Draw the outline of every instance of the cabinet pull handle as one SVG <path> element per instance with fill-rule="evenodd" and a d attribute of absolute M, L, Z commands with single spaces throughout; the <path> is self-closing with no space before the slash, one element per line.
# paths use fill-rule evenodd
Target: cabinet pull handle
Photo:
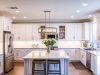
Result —
<path fill-rule="evenodd" d="M 7 27 L 8 29 L 9 31 L 9 26 Z"/>
<path fill-rule="evenodd" d="M 69 53 L 66 54 L 69 55 Z"/>
<path fill-rule="evenodd" d="M 20 56 L 18 55 L 20 54 L 16 53 L 17 56 Z"/>
<path fill-rule="evenodd" d="M 18 40 L 20 40 L 20 36 L 18 36 Z"/>

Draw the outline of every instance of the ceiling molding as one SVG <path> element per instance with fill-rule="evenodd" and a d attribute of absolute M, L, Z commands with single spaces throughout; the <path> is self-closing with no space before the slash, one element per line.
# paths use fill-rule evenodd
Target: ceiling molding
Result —
<path fill-rule="evenodd" d="M 90 22 L 92 20 L 88 19 L 80 19 L 82 20 L 78 19 L 53 19 L 51 20 L 49 21 L 51 22 L 47 21 L 46 22 L 47 23 L 77 23 Z M 45 23 L 45 21 L 44 19 L 17 19 L 19 20 L 15 20 L 14 19 L 13 24 L 20 23 Z"/>

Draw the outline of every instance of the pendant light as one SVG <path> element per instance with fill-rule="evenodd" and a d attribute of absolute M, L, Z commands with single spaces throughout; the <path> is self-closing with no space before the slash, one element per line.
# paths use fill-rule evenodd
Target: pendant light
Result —
<path fill-rule="evenodd" d="M 50 27 L 50 23 L 51 23 L 50 19 L 50 15 L 51 11 L 44 11 L 45 17 L 45 26 L 47 27 L 40 27 L 39 29 L 39 33 L 43 33 L 41 32 L 48 33 L 57 33 L 57 28 L 55 27 Z M 48 23 L 48 27 L 47 25 Z M 48 17 L 47 18 L 47 16 L 48 16 Z"/>

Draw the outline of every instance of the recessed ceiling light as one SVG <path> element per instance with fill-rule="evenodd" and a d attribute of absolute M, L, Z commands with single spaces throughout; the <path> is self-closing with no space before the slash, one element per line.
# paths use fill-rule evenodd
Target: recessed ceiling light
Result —
<path fill-rule="evenodd" d="M 85 7 L 89 5 L 87 3 L 83 3 L 84 8 Z"/>
<path fill-rule="evenodd" d="M 71 16 L 72 20 L 74 17 L 75 16 Z"/>
<path fill-rule="evenodd" d="M 17 10 L 16 9 L 16 13 L 19 13 L 21 11 Z"/>
<path fill-rule="evenodd" d="M 25 19 L 28 17 L 24 16 L 24 20 Z"/>
<path fill-rule="evenodd" d="M 93 16 L 92 15 L 88 15 L 89 18 Z"/>
<path fill-rule="evenodd" d="M 14 16 L 11 18 L 16 19 L 16 17 Z"/>
<path fill-rule="evenodd" d="M 77 13 L 80 13 L 80 10 L 76 10 Z"/>

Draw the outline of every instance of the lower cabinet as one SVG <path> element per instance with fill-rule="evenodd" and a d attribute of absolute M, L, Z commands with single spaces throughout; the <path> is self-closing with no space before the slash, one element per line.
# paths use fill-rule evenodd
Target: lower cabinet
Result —
<path fill-rule="evenodd" d="M 91 54 L 91 69 L 95 75 L 100 75 L 100 56 L 98 55 Z"/>
<path fill-rule="evenodd" d="M 80 50 L 80 60 L 83 65 L 86 66 L 86 51 L 84 50 Z"/>
<path fill-rule="evenodd" d="M 69 56 L 69 60 L 72 61 L 79 61 L 80 59 L 80 51 L 79 53 L 80 49 L 65 49 L 66 52 Z"/>
<path fill-rule="evenodd" d="M 91 71 L 92 69 L 93 73 L 96 73 L 97 63 L 97 57 L 95 55 L 91 54 Z"/>
<path fill-rule="evenodd" d="M 14 49 L 14 59 L 15 61 L 22 60 L 24 59 L 22 58 L 33 50 L 31 49 Z"/>
<path fill-rule="evenodd" d="M 1 53 L 0 58 L 0 75 L 2 75 L 4 73 L 3 68 L 3 55 Z"/>
<path fill-rule="evenodd" d="M 17 48 L 15 49 L 14 50 L 14 60 L 16 61 L 20 61 L 21 60 L 22 61 L 24 56 L 25 56 L 33 50 L 43 50 L 45 49 L 35 48 L 37 49 L 29 48 Z"/>

